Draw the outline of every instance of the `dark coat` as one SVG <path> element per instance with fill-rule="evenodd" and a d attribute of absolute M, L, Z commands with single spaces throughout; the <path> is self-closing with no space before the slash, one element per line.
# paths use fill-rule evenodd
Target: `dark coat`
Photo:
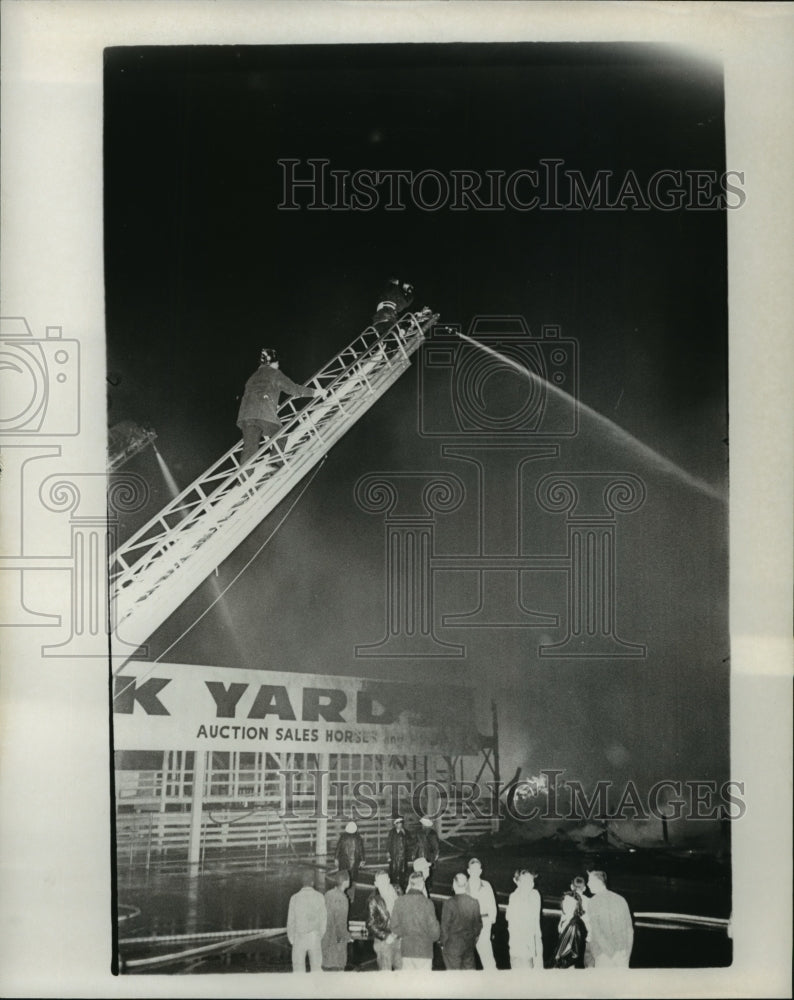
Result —
<path fill-rule="evenodd" d="M 434 904 L 420 891 L 410 888 L 407 893 L 396 900 L 391 917 L 392 932 L 402 939 L 402 956 L 410 958 L 433 958 L 433 943 L 439 939 L 440 927 L 436 916 Z"/>
<path fill-rule="evenodd" d="M 283 393 L 289 396 L 314 396 L 317 392 L 313 388 L 295 383 L 279 370 L 263 363 L 248 379 L 238 413 L 237 424 L 241 429 L 244 421 L 252 421 L 270 425 L 281 425 L 277 411 L 280 395 Z"/>
<path fill-rule="evenodd" d="M 407 833 L 393 828 L 388 835 L 386 847 L 390 861 L 389 870 L 391 880 L 402 877 L 408 865 L 408 851 L 409 845 Z"/>
<path fill-rule="evenodd" d="M 413 292 L 407 293 L 402 288 L 400 283 L 389 282 L 383 291 L 372 321 L 373 325 L 390 325 L 413 301 Z"/>
<path fill-rule="evenodd" d="M 413 859 L 424 857 L 432 866 L 438 859 L 440 851 L 440 845 L 438 836 L 434 828 L 420 827 L 416 832 L 414 846 Z"/>
<path fill-rule="evenodd" d="M 377 889 L 368 897 L 367 908 L 367 917 L 366 924 L 369 935 L 375 940 L 385 940 L 391 932 L 391 916 L 385 901 Z M 402 896 L 402 889 L 396 884 L 394 888 L 398 896 Z"/>
<path fill-rule="evenodd" d="M 442 908 L 440 940 L 441 946 L 446 950 L 460 953 L 474 946 L 482 928 L 482 920 L 478 901 L 467 894 L 463 893 L 454 895 L 444 901 Z"/>
<path fill-rule="evenodd" d="M 584 955 L 587 932 L 584 924 L 580 916 L 576 914 L 559 934 L 558 944 L 554 955 L 553 968 L 568 968 L 573 967 L 582 968 L 584 964 Z"/>
<path fill-rule="evenodd" d="M 402 286 L 404 282 L 396 281 L 389 281 L 383 288 L 381 294 L 381 299 L 378 305 L 378 309 L 382 306 L 392 306 L 398 315 L 412 303 L 414 296 L 413 291 L 407 292 Z"/>
<path fill-rule="evenodd" d="M 365 852 L 364 845 L 361 835 L 357 832 L 351 834 L 344 831 L 340 836 L 336 849 L 335 858 L 339 870 L 348 870 L 351 874 L 351 881 L 360 866 L 365 860 Z"/>
<path fill-rule="evenodd" d="M 323 966 L 327 968 L 343 969 L 347 963 L 347 945 L 351 938 L 348 929 L 349 900 L 344 891 L 337 886 L 325 892 L 325 902 L 327 913 L 327 921 L 326 928 L 322 941 L 322 952 Z"/>

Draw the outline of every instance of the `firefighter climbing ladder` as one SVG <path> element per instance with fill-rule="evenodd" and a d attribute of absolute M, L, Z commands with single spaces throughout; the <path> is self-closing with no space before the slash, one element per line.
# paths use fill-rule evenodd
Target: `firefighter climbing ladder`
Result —
<path fill-rule="evenodd" d="M 376 402 L 410 365 L 410 360 L 439 316 L 426 309 L 405 315 L 383 334 L 370 326 L 308 381 L 323 393 L 300 408 L 291 398 L 278 407 L 283 428 L 240 468 L 241 440 L 112 554 L 110 565 L 110 605 L 114 657 L 128 658 L 242 541 L 273 510 L 361 416 Z"/>

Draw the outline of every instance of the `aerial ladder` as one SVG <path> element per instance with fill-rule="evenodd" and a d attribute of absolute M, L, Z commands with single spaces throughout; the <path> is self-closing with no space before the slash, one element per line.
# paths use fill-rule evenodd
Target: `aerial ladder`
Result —
<path fill-rule="evenodd" d="M 369 327 L 308 380 L 321 393 L 301 407 L 291 398 L 278 407 L 282 426 L 243 467 L 240 462 L 241 440 L 111 554 L 109 577 L 111 653 L 116 662 L 129 659 L 190 595 L 276 507 L 362 415 L 388 390 L 410 365 L 411 358 L 439 317 L 426 307 L 419 311 L 404 314 L 386 331 Z"/>

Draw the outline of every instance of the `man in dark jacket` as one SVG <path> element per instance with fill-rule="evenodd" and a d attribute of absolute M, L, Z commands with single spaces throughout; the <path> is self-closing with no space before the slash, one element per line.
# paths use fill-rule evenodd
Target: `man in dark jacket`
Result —
<path fill-rule="evenodd" d="M 424 858 L 428 863 L 429 868 L 425 880 L 425 885 L 428 893 L 430 892 L 433 867 L 438 859 L 440 851 L 440 843 L 432 821 L 427 817 L 423 816 L 420 820 L 420 825 L 415 836 L 415 845 L 413 855 L 413 860 Z"/>
<path fill-rule="evenodd" d="M 441 918 L 440 944 L 442 949 L 446 969 L 475 969 L 475 945 L 482 928 L 479 902 L 467 894 L 468 882 L 465 874 L 457 873 L 452 881 L 453 895 L 444 901 Z"/>
<path fill-rule="evenodd" d="M 259 367 L 247 380 L 243 397 L 238 411 L 237 426 L 243 431 L 243 448 L 240 461 L 243 466 L 258 450 L 262 438 L 269 439 L 281 429 L 281 423 L 277 411 L 280 395 L 312 397 L 322 395 L 320 391 L 309 386 L 297 384 L 281 372 L 275 350 L 271 348 L 262 348 Z"/>
<path fill-rule="evenodd" d="M 335 858 L 338 869 L 348 871 L 350 878 L 349 898 L 352 903 L 355 897 L 355 885 L 359 869 L 365 862 L 365 852 L 363 840 L 358 831 L 357 824 L 351 821 L 346 825 L 345 830 L 340 836 L 335 853 Z"/>
<path fill-rule="evenodd" d="M 607 874 L 599 870 L 588 870 L 587 885 L 592 895 L 588 903 L 583 915 L 595 968 L 612 967 L 625 968 L 629 966 L 634 936 L 633 918 L 626 898 L 607 888 Z"/>
<path fill-rule="evenodd" d="M 409 851 L 408 838 L 404 826 L 403 816 L 398 816 L 393 821 L 393 826 L 388 836 L 386 845 L 389 858 L 389 878 L 392 883 L 399 884 L 402 890 L 406 889 L 409 872 Z"/>
<path fill-rule="evenodd" d="M 388 282 L 382 294 L 381 300 L 377 305 L 375 314 L 372 319 L 372 324 L 379 333 L 383 333 L 393 325 L 401 313 L 410 306 L 414 296 L 413 286 L 408 282 L 403 282 L 393 277 Z"/>
<path fill-rule="evenodd" d="M 440 929 L 433 902 L 422 892 L 422 876 L 414 872 L 409 879 L 407 893 L 395 900 L 391 921 L 392 930 L 401 940 L 401 945 L 403 968 L 428 970 L 432 969 L 433 943 L 439 939 Z"/>
<path fill-rule="evenodd" d="M 400 886 L 391 884 L 387 871 L 378 871 L 374 878 L 375 890 L 370 896 L 367 903 L 367 917 L 366 924 L 368 932 L 373 941 L 373 946 L 376 956 L 379 970 L 402 969 L 402 961 L 400 940 L 394 933 L 391 926 L 391 916 L 395 902 L 402 893 Z"/>

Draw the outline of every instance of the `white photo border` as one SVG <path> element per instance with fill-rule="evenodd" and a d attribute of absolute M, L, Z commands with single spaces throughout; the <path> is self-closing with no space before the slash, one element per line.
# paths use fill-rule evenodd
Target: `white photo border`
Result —
<path fill-rule="evenodd" d="M 791 993 L 791 674 L 793 357 L 791 275 L 794 271 L 792 220 L 794 6 L 782 3 L 648 4 L 453 2 L 203 2 L 199 0 L 15 0 L 2 6 L 2 315 L 26 317 L 36 337 L 54 324 L 81 343 L 80 434 L 58 440 L 64 473 L 87 474 L 86 503 L 103 497 L 105 386 L 102 197 L 102 50 L 113 45 L 258 44 L 405 41 L 619 41 L 672 43 L 724 65 L 728 168 L 745 172 L 746 205 L 729 215 L 731 638 L 732 643 L 731 730 L 733 776 L 746 781 L 747 814 L 734 828 L 734 965 L 728 969 L 634 970 L 626 976 L 588 973 L 588 996 L 785 996 Z M 110 812 L 107 663 L 100 655 L 69 660 L 40 657 L 34 629 L 4 629 L 0 691 L 0 848 L 2 855 L 0 986 L 4 994 L 28 997 L 259 996 L 264 988 L 259 976 L 111 976 Z M 523 996 L 527 985 L 516 975 L 501 971 L 496 979 L 451 973 L 428 980 L 378 979 L 378 995 Z M 365 996 L 370 982 L 345 974 L 316 981 L 269 975 L 266 988 L 275 995 Z M 582 994 L 583 982 L 569 983 L 550 973 L 542 995 Z M 7 477 L 3 485 L 4 509 L 19 484 Z M 17 526 L 6 522 L 2 537 L 6 553 Z M 41 585 L 58 589 L 58 571 Z"/>

